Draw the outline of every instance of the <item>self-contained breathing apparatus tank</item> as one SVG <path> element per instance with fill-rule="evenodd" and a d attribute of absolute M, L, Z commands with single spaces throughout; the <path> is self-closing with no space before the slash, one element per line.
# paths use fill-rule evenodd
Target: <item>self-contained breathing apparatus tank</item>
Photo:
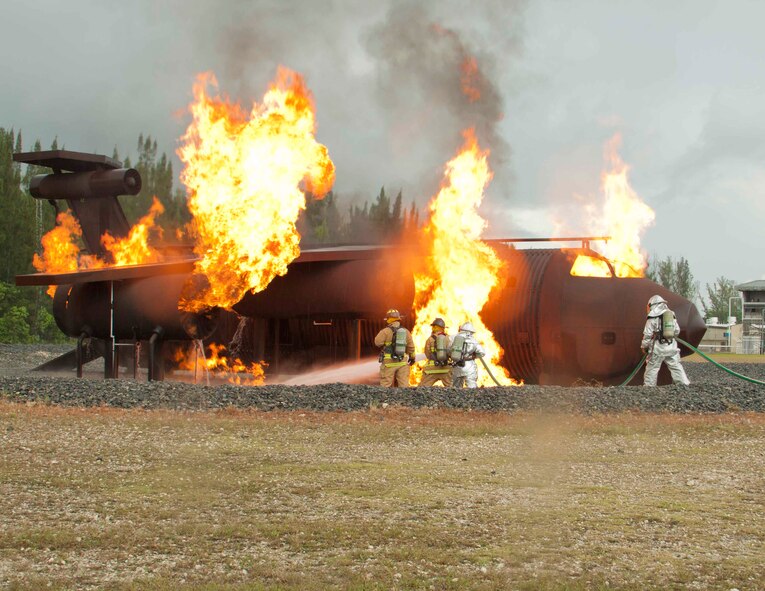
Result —
<path fill-rule="evenodd" d="M 391 354 L 392 358 L 399 360 L 403 359 L 406 352 L 407 338 L 406 330 L 402 328 L 396 328 L 390 327 L 393 331 L 393 336 L 391 348 Z"/>
<path fill-rule="evenodd" d="M 466 341 L 465 335 L 461 334 L 457 334 L 453 340 L 449 352 L 449 356 L 455 364 L 461 363 L 465 361 Z"/>
<path fill-rule="evenodd" d="M 435 336 L 435 361 L 440 364 L 446 364 L 449 359 L 448 338 L 446 334 L 440 333 Z"/>
<path fill-rule="evenodd" d="M 674 339 L 675 335 L 675 316 L 673 312 L 669 309 L 662 313 L 661 320 L 662 329 L 661 338 L 666 341 L 670 341 Z"/>

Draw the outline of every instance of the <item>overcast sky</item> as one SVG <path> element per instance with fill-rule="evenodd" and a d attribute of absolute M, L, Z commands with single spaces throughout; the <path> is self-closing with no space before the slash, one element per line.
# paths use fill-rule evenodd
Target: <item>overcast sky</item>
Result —
<path fill-rule="evenodd" d="M 316 100 L 319 141 L 327 145 L 338 170 L 335 190 L 344 204 L 373 197 L 381 185 L 423 205 L 436 192 L 444 165 L 460 146 L 462 128 L 476 126 L 481 143 L 492 151 L 491 164 L 495 174 L 484 205 L 491 236 L 548 236 L 562 219 L 571 233 L 587 232 L 578 216 L 580 202 L 598 199 L 605 143 L 618 131 L 623 137 L 621 156 L 629 165 L 632 187 L 656 212 L 656 224 L 645 233 L 644 248 L 658 256 L 686 257 L 701 286 L 721 275 L 743 282 L 765 276 L 765 1 L 484 0 L 427 2 L 326 0 L 190 1 L 1 0 L 0 127 L 22 129 L 27 148 L 36 137 L 47 147 L 55 136 L 70 150 L 133 153 L 139 132 L 156 136 L 160 150 L 172 154 L 189 120 L 185 110 L 197 72 L 214 71 L 223 92 L 247 104 L 261 98 L 279 63 L 303 74 Z M 460 89 L 460 65 L 467 55 L 477 59 L 482 100 L 471 103 Z"/>

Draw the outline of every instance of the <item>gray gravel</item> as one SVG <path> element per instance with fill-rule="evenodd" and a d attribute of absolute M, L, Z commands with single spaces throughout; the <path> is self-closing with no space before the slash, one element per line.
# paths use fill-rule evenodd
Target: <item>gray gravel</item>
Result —
<path fill-rule="evenodd" d="M 709 363 L 685 363 L 686 370 L 692 383 L 690 387 L 670 386 L 655 388 L 633 387 L 554 387 L 526 386 L 519 388 L 495 388 L 464 390 L 437 388 L 391 389 L 363 385 L 331 384 L 312 386 L 279 386 L 247 387 L 228 385 L 208 386 L 169 381 L 149 383 L 125 379 L 109 380 L 39 375 L 29 372 L 30 368 L 67 349 L 61 346 L 32 346 L 0 345 L 0 396 L 7 400 L 22 402 L 33 401 L 71 406 L 96 406 L 105 405 L 122 408 L 164 408 L 186 410 L 200 410 L 230 407 L 281 410 L 349 411 L 397 405 L 419 408 L 445 408 L 488 411 L 542 410 L 589 413 L 626 411 L 671 412 L 679 413 L 748 411 L 765 412 L 765 387 L 736 379 Z M 765 382 L 765 364 L 730 364 L 732 370 Z"/>

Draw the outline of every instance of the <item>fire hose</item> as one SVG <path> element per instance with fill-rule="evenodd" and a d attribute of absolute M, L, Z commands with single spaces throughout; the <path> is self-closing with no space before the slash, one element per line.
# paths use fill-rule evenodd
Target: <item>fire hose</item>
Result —
<path fill-rule="evenodd" d="M 688 347 L 705 359 L 711 362 L 728 373 L 740 379 L 760 385 L 765 385 L 765 381 L 758 380 L 738 373 L 720 364 L 692 345 L 681 339 L 677 338 L 676 340 Z"/>
<path fill-rule="evenodd" d="M 489 375 L 492 379 L 496 385 L 501 387 L 501 385 L 498 381 L 494 376 L 482 357 L 478 357 L 478 358 L 481 362 Z"/>
<path fill-rule="evenodd" d="M 703 358 L 735 377 L 759 385 L 765 385 L 765 381 L 758 380 L 738 373 L 722 365 L 689 343 L 681 339 L 676 337 L 676 340 L 698 354 Z M 625 381 L 618 386 L 624 386 L 628 384 L 639 370 L 642 366 L 648 356 L 647 352 L 633 371 Z"/>

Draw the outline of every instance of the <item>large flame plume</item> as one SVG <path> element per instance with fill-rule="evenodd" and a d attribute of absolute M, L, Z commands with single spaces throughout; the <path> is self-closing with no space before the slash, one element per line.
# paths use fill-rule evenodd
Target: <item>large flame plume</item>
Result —
<path fill-rule="evenodd" d="M 493 177 L 488 162 L 488 150 L 481 150 L 471 128 L 465 132 L 465 143 L 456 156 L 447 163 L 441 189 L 429 205 L 430 219 L 424 230 L 423 243 L 428 252 L 425 260 L 426 270 L 415 274 L 415 307 L 416 320 L 413 335 L 418 350 L 422 350 L 431 330 L 430 323 L 437 317 L 443 317 L 453 334 L 463 322 L 471 321 L 476 329 L 476 336 L 484 345 L 487 351 L 486 361 L 495 377 L 509 379 L 509 373 L 499 365 L 503 352 L 493 335 L 482 321 L 480 314 L 492 290 L 498 283 L 502 263 L 494 250 L 480 238 L 488 223 L 478 213 L 485 188 Z M 490 378 L 483 370 L 479 375 L 479 385 L 493 385 Z"/>
<path fill-rule="evenodd" d="M 192 121 L 185 134 L 178 153 L 185 166 L 180 178 L 189 190 L 189 208 L 192 214 L 195 237 L 195 251 L 201 258 L 196 265 L 196 271 L 207 278 L 210 286 L 186 298 L 180 303 L 183 309 L 194 311 L 213 306 L 232 307 L 247 291 L 262 292 L 274 277 L 285 274 L 289 263 L 299 255 L 299 235 L 295 225 L 299 212 L 306 207 L 304 189 L 321 198 L 334 183 L 334 166 L 328 155 L 327 148 L 315 140 L 315 118 L 312 98 L 301 76 L 281 67 L 276 78 L 260 104 L 255 103 L 249 113 L 227 99 L 208 96 L 208 86 L 218 87 L 214 76 L 209 73 L 200 75 L 194 88 L 195 101 L 190 106 Z"/>
<path fill-rule="evenodd" d="M 591 228 L 594 232 L 611 236 L 610 240 L 600 249 L 603 255 L 610 260 L 618 277 L 642 277 L 647 266 L 647 255 L 641 247 L 641 239 L 644 232 L 655 221 L 655 213 L 640 197 L 629 184 L 628 178 L 629 166 L 622 161 L 618 151 L 621 144 L 621 134 L 616 134 L 606 143 L 605 156 L 609 168 L 602 173 L 602 191 L 605 199 L 602 212 L 597 213 L 590 206 Z M 590 276 L 607 276 L 611 273 L 603 262 L 583 255 L 577 259 L 571 273 L 575 275 Z"/>

